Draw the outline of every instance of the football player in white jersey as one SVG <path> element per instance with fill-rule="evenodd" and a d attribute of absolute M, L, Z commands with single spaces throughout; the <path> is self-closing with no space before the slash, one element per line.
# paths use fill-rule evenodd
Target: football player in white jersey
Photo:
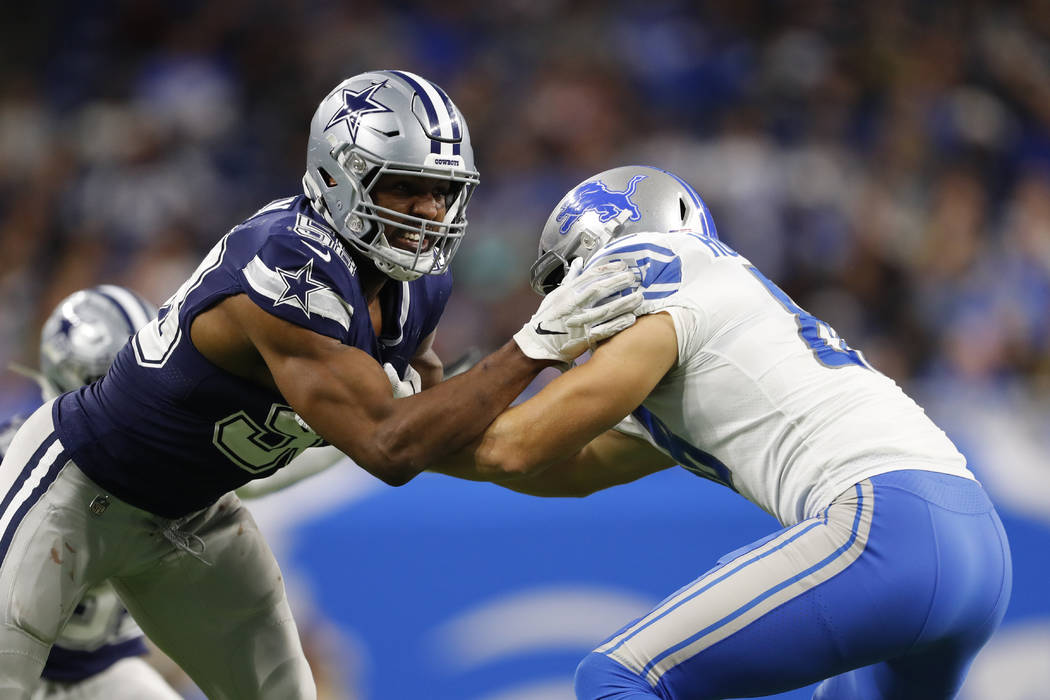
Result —
<path fill-rule="evenodd" d="M 1005 534 L 988 497 L 948 438 L 893 381 L 874 369 L 827 324 L 806 312 L 743 257 L 720 240 L 709 212 L 697 193 L 676 175 L 651 167 L 628 166 L 600 173 L 572 189 L 554 209 L 543 231 L 531 280 L 539 293 L 549 293 L 567 271 L 619 259 L 640 271 L 644 300 L 636 324 L 598 347 L 589 360 L 561 375 L 535 396 L 503 413 L 459 462 L 451 460 L 441 470 L 457 476 L 494 481 L 517 491 L 546 496 L 580 496 L 676 465 L 735 491 L 778 519 L 783 528 L 722 558 L 652 610 L 615 633 L 582 660 L 575 679 L 578 698 L 691 700 L 769 695 L 821 681 L 814 698 L 909 698 L 928 700 L 954 697 L 974 656 L 1000 623 L 1009 598 L 1012 568 Z"/>
<path fill-rule="evenodd" d="M 148 652 L 144 636 L 108 583 L 102 583 L 86 593 L 59 636 L 44 668 L 40 684 L 32 696 L 34 700 L 82 699 L 86 700 L 175 700 L 181 697 L 144 658 Z M 75 292 L 60 301 L 44 323 L 40 344 L 41 372 L 16 366 L 12 369 L 35 380 L 40 388 L 41 403 L 93 381 L 105 373 L 119 350 L 137 329 L 157 314 L 155 307 L 130 290 L 114 285 L 101 285 Z M 4 455 L 17 429 L 24 422 L 25 416 L 14 416 L 0 426 L 0 459 Z"/>

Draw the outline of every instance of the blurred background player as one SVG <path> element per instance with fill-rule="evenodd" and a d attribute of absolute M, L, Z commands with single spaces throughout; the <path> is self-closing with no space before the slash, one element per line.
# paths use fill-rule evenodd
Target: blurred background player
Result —
<path fill-rule="evenodd" d="M 234 489 L 280 470 L 305 449 L 329 442 L 371 474 L 394 486 L 408 482 L 439 456 L 466 444 L 544 368 L 569 361 L 595 341 L 631 324 L 640 294 L 619 295 L 637 283 L 623 263 L 598 266 L 564 282 L 517 335 L 466 373 L 441 383 L 441 363 L 431 343 L 452 286 L 449 266 L 466 230 L 466 206 L 478 181 L 466 121 L 442 89 L 416 74 L 393 70 L 359 74 L 343 81 L 320 102 L 310 126 L 302 194 L 272 201 L 220 239 L 195 271 L 121 351 L 102 381 L 44 404 L 20 428 L 0 469 L 4 508 L 0 531 L 0 689 L 21 698 L 37 677 L 61 625 L 85 588 L 108 579 L 148 636 L 184 670 L 208 697 L 313 698 L 316 694 L 275 557 Z M 77 551 L 76 561 L 45 562 L 56 542 Z"/>
<path fill-rule="evenodd" d="M 111 587 L 104 582 L 88 591 L 74 611 L 51 651 L 43 671 L 40 687 L 33 693 L 34 700 L 76 698 L 104 700 L 123 699 L 173 700 L 180 697 L 145 659 L 149 652 L 144 636 Z M 12 369 L 35 380 L 40 388 L 40 404 L 99 379 L 108 369 L 117 353 L 132 335 L 156 315 L 155 307 L 131 290 L 112 284 L 78 291 L 62 300 L 46 320 L 40 339 L 40 372 L 15 365 Z M 16 415 L 0 426 L 0 460 L 26 416 Z M 70 551 L 52 550 L 55 558 L 74 556 Z"/>
<path fill-rule="evenodd" d="M 177 688 L 187 681 L 181 671 L 150 645 L 108 582 L 86 592 L 50 653 L 33 700 L 59 700 L 63 698 L 90 700 L 174 700 L 183 696 L 164 680 L 167 676 Z M 40 340 L 40 371 L 14 364 L 10 369 L 33 380 L 40 389 L 39 404 L 101 378 L 120 349 L 136 330 L 157 315 L 155 306 L 125 287 L 102 285 L 79 291 L 63 299 L 45 321 Z M 238 495 L 248 499 L 279 491 L 346 458 L 331 446 L 307 450 L 285 469 L 265 479 L 253 481 L 238 491 Z M 304 641 L 315 675 L 321 666 L 336 664 L 309 627 L 304 632 Z M 0 461 L 25 416 L 18 413 L 0 425 Z M 460 362 L 476 361 L 477 357 L 468 354 Z"/>
<path fill-rule="evenodd" d="M 737 698 L 774 694 L 822 680 L 813 698 L 949 700 L 957 694 L 973 658 L 999 625 L 1010 599 L 1012 569 L 1007 537 L 987 495 L 952 442 L 892 380 L 874 369 L 827 324 L 803 310 L 751 263 L 720 240 L 713 219 L 695 190 L 673 174 L 653 167 L 627 166 L 598 173 L 568 192 L 547 219 L 531 276 L 535 290 L 550 294 L 569 269 L 620 260 L 640 271 L 644 299 L 637 324 L 599 346 L 587 362 L 558 377 L 534 397 L 502 414 L 486 431 L 461 475 L 491 477 L 510 489 L 542 496 L 580 496 L 677 465 L 733 490 L 776 517 L 783 528 L 722 557 L 714 567 L 599 645 L 576 669 L 576 694 L 585 700 Z"/>

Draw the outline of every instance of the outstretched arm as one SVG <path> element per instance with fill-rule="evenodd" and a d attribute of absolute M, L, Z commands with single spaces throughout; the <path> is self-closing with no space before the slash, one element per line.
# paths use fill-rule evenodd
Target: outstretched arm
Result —
<path fill-rule="evenodd" d="M 267 477 L 251 481 L 236 490 L 237 495 L 243 499 L 259 498 L 285 489 L 330 468 L 347 457 L 334 446 L 329 445 L 306 450 L 284 467 Z M 432 386 L 441 380 L 443 366 L 439 357 L 433 349 L 434 333 L 430 333 L 420 344 L 415 357 L 410 362 L 411 368 L 416 371 L 424 387 Z M 384 365 L 384 370 L 394 371 L 390 365 Z"/>
<path fill-rule="evenodd" d="M 463 478 L 492 481 L 522 491 L 531 483 L 535 491 L 555 490 L 564 479 L 566 491 L 589 492 L 616 483 L 622 483 L 674 464 L 672 460 L 642 441 L 617 433 L 606 433 L 641 403 L 677 361 L 677 341 L 673 322 L 668 314 L 661 313 L 640 318 L 633 326 L 602 344 L 588 361 L 555 379 L 534 397 L 502 413 L 471 447 L 437 462 L 430 469 Z"/>
<path fill-rule="evenodd" d="M 273 316 L 241 295 L 224 302 L 262 359 L 276 389 L 308 425 L 363 468 L 392 485 L 404 484 L 425 468 L 431 459 L 468 443 L 527 386 L 536 373 L 553 363 L 527 358 L 512 341 L 482 361 L 469 372 L 413 396 L 395 400 L 386 373 L 370 355 Z"/>
<path fill-rule="evenodd" d="M 674 460 L 642 440 L 615 430 L 609 430 L 595 438 L 575 454 L 569 455 L 544 470 L 524 476 L 505 475 L 483 479 L 472 466 L 457 471 L 452 468 L 440 471 L 449 475 L 472 480 L 489 480 L 508 489 L 530 495 L 544 497 L 583 497 L 610 487 L 630 482 L 675 465 Z"/>
<path fill-rule="evenodd" d="M 523 332 L 467 372 L 413 396 L 394 399 L 386 373 L 370 355 L 272 315 L 243 295 L 231 296 L 195 319 L 191 332 L 193 342 L 209 360 L 228 371 L 277 390 L 308 425 L 362 467 L 391 485 L 403 485 L 435 460 L 468 444 L 520 393 L 541 369 L 577 356 L 591 339 L 600 339 L 632 323 L 641 293 L 620 297 L 602 307 L 590 305 L 637 284 L 634 274 L 624 266 L 590 270 L 548 297 L 530 323 L 567 332 L 537 337 Z M 588 322 L 581 333 L 576 322 L 581 315 Z"/>

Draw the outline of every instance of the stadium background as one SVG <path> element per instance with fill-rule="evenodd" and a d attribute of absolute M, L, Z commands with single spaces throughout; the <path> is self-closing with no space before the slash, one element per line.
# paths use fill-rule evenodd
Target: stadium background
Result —
<path fill-rule="evenodd" d="M 159 304 L 174 290 L 216 238 L 268 200 L 298 192 L 309 117 L 322 96 L 345 76 L 376 67 L 411 69 L 443 85 L 467 116 L 483 181 L 471 205 L 469 236 L 454 264 L 457 285 L 438 335 L 438 351 L 449 361 L 472 346 L 493 349 L 516 329 L 538 302 L 526 284 L 540 226 L 564 190 L 599 169 L 630 162 L 658 164 L 682 175 L 704 195 L 723 237 L 916 397 L 961 446 L 999 504 L 1015 553 L 1015 591 L 1005 623 L 970 673 L 965 699 L 1044 699 L 1050 683 L 1050 605 L 1045 596 L 1050 570 L 1050 312 L 1050 11 L 1042 0 L 1004 2 L 632 1 L 513 0 L 506 2 L 160 2 L 156 0 L 56 1 L 5 5 L 0 48 L 0 363 L 35 364 L 39 324 L 56 301 L 76 288 L 102 282 L 126 284 Z M 533 500 L 494 488 L 427 475 L 396 491 L 348 466 L 256 503 L 254 508 L 282 560 L 327 697 L 543 700 L 567 697 L 573 666 L 595 642 L 733 549 L 772 529 L 772 519 L 723 489 L 671 471 L 579 502 Z M 0 408 L 5 416 L 30 401 L 27 381 L 6 371 L 0 375 Z"/>

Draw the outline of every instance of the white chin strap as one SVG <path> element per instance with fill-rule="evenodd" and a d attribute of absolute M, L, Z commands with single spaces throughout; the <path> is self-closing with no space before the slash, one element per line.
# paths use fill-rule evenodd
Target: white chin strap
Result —
<path fill-rule="evenodd" d="M 433 263 L 433 253 L 426 253 L 417 259 L 414 253 L 403 251 L 391 245 L 387 240 L 384 233 L 380 233 L 371 245 L 371 250 L 367 253 L 378 269 L 388 276 L 399 281 L 411 281 L 417 279 L 428 272 Z M 418 269 L 425 266 L 426 270 Z"/>
<path fill-rule="evenodd" d="M 421 252 L 417 259 L 416 253 L 400 249 L 390 244 L 386 236 L 385 230 L 381 230 L 372 243 L 370 247 L 369 257 L 373 260 L 379 270 L 391 277 L 400 281 L 411 281 L 431 272 L 436 262 L 435 256 L 441 255 L 439 243 L 435 242 L 433 247 L 429 251 Z"/>
<path fill-rule="evenodd" d="M 377 257 L 372 257 L 373 262 L 378 269 L 389 277 L 402 282 L 412 281 L 421 277 L 423 273 L 413 270 Z"/>

